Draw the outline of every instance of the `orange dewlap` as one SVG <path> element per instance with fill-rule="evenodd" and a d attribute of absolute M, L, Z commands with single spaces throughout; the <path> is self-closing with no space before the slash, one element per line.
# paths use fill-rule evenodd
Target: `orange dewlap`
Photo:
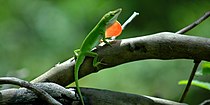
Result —
<path fill-rule="evenodd" d="M 119 36 L 120 35 L 122 31 L 122 27 L 120 23 L 119 23 L 117 20 L 114 24 L 107 28 L 105 34 L 105 38 L 109 38 L 115 36 Z"/>

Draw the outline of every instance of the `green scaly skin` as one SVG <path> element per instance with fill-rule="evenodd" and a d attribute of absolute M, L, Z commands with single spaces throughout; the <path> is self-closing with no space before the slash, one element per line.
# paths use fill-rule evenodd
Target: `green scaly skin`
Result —
<path fill-rule="evenodd" d="M 96 66 L 101 63 L 97 61 L 98 55 L 97 53 L 91 52 L 92 49 L 99 44 L 100 40 L 102 39 L 105 43 L 110 45 L 105 39 L 105 32 L 106 28 L 110 26 L 116 22 L 118 17 L 122 10 L 121 8 L 107 13 L 106 13 L 98 23 L 93 29 L 87 36 L 84 40 L 80 48 L 80 49 L 74 51 L 75 54 L 77 58 L 76 61 L 75 65 L 74 72 L 75 79 L 76 89 L 79 95 L 80 99 L 82 103 L 82 105 L 85 105 L 84 100 L 79 87 L 78 78 L 78 74 L 80 67 L 84 60 L 86 56 L 94 57 L 93 64 L 94 67 L 98 67 Z"/>

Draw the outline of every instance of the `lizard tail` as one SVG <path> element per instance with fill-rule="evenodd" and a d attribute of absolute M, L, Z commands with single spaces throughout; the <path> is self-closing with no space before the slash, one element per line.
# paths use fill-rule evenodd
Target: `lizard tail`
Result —
<path fill-rule="evenodd" d="M 82 105 L 85 105 L 82 94 L 81 93 L 79 86 L 78 77 L 79 74 L 78 74 L 80 66 L 83 62 L 85 58 L 85 56 L 79 55 L 76 61 L 74 71 L 75 80 L 76 88 L 77 91 L 79 96 L 82 103 Z"/>

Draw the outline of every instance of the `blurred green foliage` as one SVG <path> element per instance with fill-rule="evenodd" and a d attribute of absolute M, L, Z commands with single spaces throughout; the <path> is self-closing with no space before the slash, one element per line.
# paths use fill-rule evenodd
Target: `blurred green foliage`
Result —
<path fill-rule="evenodd" d="M 141 14 L 133 20 L 125 29 L 119 39 L 124 38 L 134 37 L 165 31 L 175 32 L 194 21 L 210 9 L 210 4 L 208 0 L 196 1 L 198 0 L 172 1 L 162 0 L 154 1 L 124 0 L 122 1 L 112 0 L 101 1 L 95 0 L 18 0 L 0 0 L 0 76 L 14 76 L 30 80 L 45 72 L 56 64 L 56 63 L 64 61 L 73 56 L 73 50 L 79 48 L 80 45 L 84 38 L 106 12 L 121 7 L 123 10 L 118 20 L 122 23 L 135 11 Z M 156 96 L 177 101 L 185 87 L 177 85 L 178 80 L 187 79 L 193 65 L 192 60 L 175 60 L 171 61 L 151 60 L 143 60 L 121 65 L 95 74 L 92 74 L 82 79 L 80 82 L 82 86 L 107 89 L 138 94 L 143 94 L 152 96 Z M 191 104 L 191 105 L 200 103 L 204 100 L 210 98 L 209 92 L 196 87 L 192 87 L 187 97 L 186 102 Z M 210 19 L 208 19 L 187 34 L 194 35 L 198 35 L 204 37 L 209 37 L 209 29 Z M 204 76 L 202 79 L 207 79 Z"/>

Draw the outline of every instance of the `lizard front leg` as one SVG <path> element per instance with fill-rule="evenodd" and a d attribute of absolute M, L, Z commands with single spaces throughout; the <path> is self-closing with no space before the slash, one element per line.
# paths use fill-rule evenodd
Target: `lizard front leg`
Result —
<path fill-rule="evenodd" d="M 105 35 L 105 31 L 102 31 L 104 32 L 100 32 L 102 33 L 100 34 L 102 38 L 102 41 L 106 44 L 110 46 L 112 45 L 106 40 Z"/>
<path fill-rule="evenodd" d="M 75 58 L 76 60 L 76 58 L 79 54 L 80 53 L 80 49 L 76 49 L 75 51 L 74 49 Z"/>

